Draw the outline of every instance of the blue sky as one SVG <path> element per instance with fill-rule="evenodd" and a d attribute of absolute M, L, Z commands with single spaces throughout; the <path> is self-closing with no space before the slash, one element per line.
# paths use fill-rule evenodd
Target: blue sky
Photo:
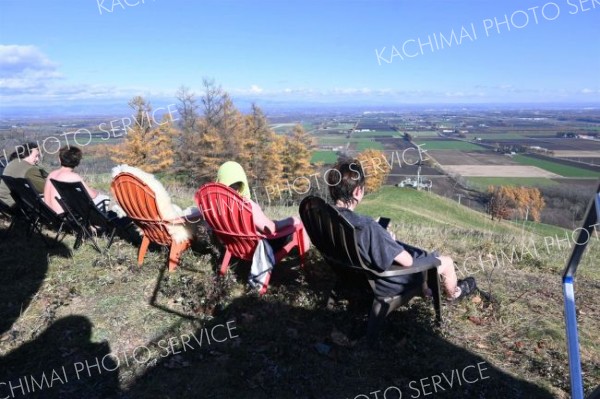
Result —
<path fill-rule="evenodd" d="M 518 1 L 456 0 L 332 1 L 142 0 L 0 0 L 0 105 L 61 105 L 88 102 L 123 102 L 135 95 L 168 101 L 182 84 L 199 94 L 203 77 L 212 78 L 235 98 L 266 102 L 294 102 L 343 104 L 504 103 L 600 103 L 600 0 L 522 0 Z"/>

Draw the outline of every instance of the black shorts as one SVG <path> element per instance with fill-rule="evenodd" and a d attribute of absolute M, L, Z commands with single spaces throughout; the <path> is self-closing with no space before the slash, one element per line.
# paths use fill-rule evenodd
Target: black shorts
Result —
<path fill-rule="evenodd" d="M 287 244 L 292 241 L 294 232 L 290 234 L 286 236 L 274 239 L 267 239 L 267 241 L 270 245 L 272 248 L 274 253 L 276 253 L 281 249 Z"/>

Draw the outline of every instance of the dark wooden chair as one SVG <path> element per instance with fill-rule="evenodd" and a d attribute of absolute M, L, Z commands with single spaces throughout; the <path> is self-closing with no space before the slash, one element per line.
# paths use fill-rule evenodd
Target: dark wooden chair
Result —
<path fill-rule="evenodd" d="M 56 199 L 65 211 L 72 225 L 77 227 L 77 231 L 76 242 L 82 241 L 88 239 L 96 250 L 101 253 L 103 252 L 95 238 L 96 233 L 99 229 L 105 233 L 108 238 L 108 242 L 106 249 L 111 247 L 117 227 L 115 223 L 116 218 L 116 214 L 112 217 L 108 215 L 105 203 L 103 210 L 99 209 L 89 195 L 82 182 L 63 182 L 52 179 L 49 180 L 55 187 L 59 195 Z"/>
<path fill-rule="evenodd" d="M 16 203 L 16 208 L 28 224 L 28 235 L 31 235 L 33 231 L 39 233 L 46 244 L 48 244 L 45 236 L 42 231 L 42 226 L 44 226 L 57 233 L 53 240 L 54 244 L 60 242 L 68 232 L 74 230 L 65 216 L 65 214 L 56 214 L 43 200 L 43 199 L 28 180 L 24 178 L 15 178 L 7 176 L 2 176 L 2 178 L 9 189 L 12 196 Z"/>
<path fill-rule="evenodd" d="M 379 278 L 383 278 L 418 273 L 426 273 L 429 287 L 432 291 L 434 308 L 437 322 L 441 322 L 441 299 L 438 269 L 434 266 L 427 266 L 409 267 L 393 266 L 385 272 L 379 272 L 371 268 L 360 256 L 355 229 L 347 219 L 342 216 L 336 208 L 328 204 L 321 198 L 313 196 L 308 196 L 300 203 L 300 215 L 304 226 L 313 244 L 332 268 L 338 277 L 338 283 L 330 295 L 329 304 L 334 300 L 336 292 L 355 277 L 366 278 L 374 293 L 375 281 Z M 374 343 L 388 314 L 414 297 L 422 294 L 422 287 L 418 286 L 403 292 L 402 294 L 390 297 L 379 297 L 375 295 L 370 312 L 367 329 L 367 337 L 370 343 Z"/>

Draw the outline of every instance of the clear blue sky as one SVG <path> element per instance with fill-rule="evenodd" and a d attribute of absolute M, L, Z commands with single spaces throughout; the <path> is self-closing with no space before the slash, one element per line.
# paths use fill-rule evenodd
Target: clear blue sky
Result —
<path fill-rule="evenodd" d="M 497 1 L 477 0 L 309 1 L 201 0 L 0 0 L 0 105 L 64 104 L 89 101 L 125 100 L 137 94 L 153 98 L 171 98 L 182 84 L 199 93 L 203 76 L 213 78 L 236 98 L 249 98 L 258 101 L 290 101 L 344 103 L 365 101 L 379 103 L 600 102 L 600 0 L 508 0 Z"/>

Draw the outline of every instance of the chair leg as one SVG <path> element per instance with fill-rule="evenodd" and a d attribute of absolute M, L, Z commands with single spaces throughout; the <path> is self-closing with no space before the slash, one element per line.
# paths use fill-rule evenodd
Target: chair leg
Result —
<path fill-rule="evenodd" d="M 389 311 L 389 304 L 382 300 L 375 298 L 372 305 L 371 311 L 369 315 L 367 330 L 367 339 L 370 345 L 375 344 L 385 320 L 387 315 Z"/>
<path fill-rule="evenodd" d="M 432 292 L 432 297 L 434 309 L 436 316 L 436 322 L 439 326 L 442 320 L 441 309 L 441 292 L 440 281 L 438 272 L 438 268 L 428 269 L 427 277 L 428 285 Z"/>
<path fill-rule="evenodd" d="M 297 233 L 298 239 L 298 244 L 300 256 L 300 260 L 301 268 L 304 268 L 305 256 L 306 247 L 305 249 L 304 246 L 304 229 L 301 228 Z"/>
<path fill-rule="evenodd" d="M 231 253 L 227 248 L 221 265 L 220 271 L 220 275 L 225 275 L 228 269 L 232 254 Z"/>
<path fill-rule="evenodd" d="M 109 240 L 106 249 L 109 249 L 111 246 L 113 242 L 115 234 L 116 234 L 116 227 L 113 227 L 111 233 L 109 237 Z"/>
<path fill-rule="evenodd" d="M 181 255 L 190 245 L 189 241 L 181 243 L 177 243 L 173 242 L 171 245 L 170 250 L 168 264 L 169 271 L 171 272 L 175 271 L 179 263 Z"/>
<path fill-rule="evenodd" d="M 138 252 L 138 265 L 141 267 L 150 242 L 150 241 L 147 236 L 144 236 Z"/>

